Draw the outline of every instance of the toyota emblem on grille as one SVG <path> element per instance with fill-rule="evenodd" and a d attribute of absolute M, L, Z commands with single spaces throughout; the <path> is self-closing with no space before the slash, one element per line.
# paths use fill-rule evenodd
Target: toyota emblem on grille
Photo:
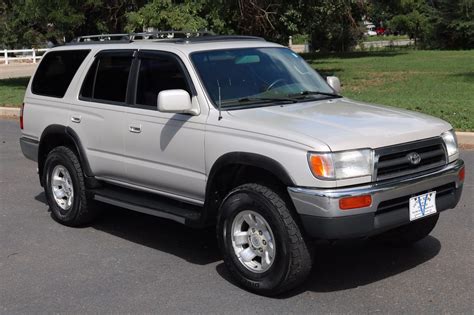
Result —
<path fill-rule="evenodd" d="M 416 152 L 412 152 L 407 155 L 407 157 L 408 161 L 413 165 L 417 165 L 421 162 L 421 158 L 419 154 Z"/>

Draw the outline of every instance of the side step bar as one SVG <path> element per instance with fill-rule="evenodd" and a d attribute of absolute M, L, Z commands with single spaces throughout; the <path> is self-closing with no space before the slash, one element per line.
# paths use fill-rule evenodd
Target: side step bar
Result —
<path fill-rule="evenodd" d="M 90 191 L 93 195 L 94 200 L 135 211 L 163 218 L 172 220 L 179 223 L 192 226 L 200 226 L 203 208 L 198 206 L 182 202 L 169 198 L 146 192 L 129 189 L 113 185 L 107 185 L 102 188 L 96 189 Z"/>

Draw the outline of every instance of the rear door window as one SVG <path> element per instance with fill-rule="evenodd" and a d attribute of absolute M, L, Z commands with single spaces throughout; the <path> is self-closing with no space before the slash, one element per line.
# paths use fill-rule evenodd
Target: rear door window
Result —
<path fill-rule="evenodd" d="M 126 103 L 128 82 L 133 59 L 133 51 L 112 51 L 110 52 L 104 52 L 99 54 L 87 74 L 81 90 L 81 99 L 98 101 L 99 102 L 104 101 L 107 103 Z"/>
<path fill-rule="evenodd" d="M 63 98 L 72 80 L 78 69 L 90 51 L 91 50 L 69 50 L 65 51 L 55 51 L 47 53 L 44 57 L 37 70 L 32 83 L 32 94 Z"/>

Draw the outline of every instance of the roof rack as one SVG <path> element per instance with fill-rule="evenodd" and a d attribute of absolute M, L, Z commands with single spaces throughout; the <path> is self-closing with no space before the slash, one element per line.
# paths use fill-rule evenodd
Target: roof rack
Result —
<path fill-rule="evenodd" d="M 80 36 L 72 40 L 71 43 L 91 42 L 118 41 L 130 41 L 130 34 L 128 34 L 122 33 L 124 34 L 106 34 L 92 35 Z"/>
<path fill-rule="evenodd" d="M 176 43 L 193 43 L 197 42 L 216 41 L 227 41 L 242 40 L 249 41 L 247 40 L 254 41 L 265 41 L 265 39 L 261 37 L 252 36 L 234 35 L 213 35 L 215 36 L 202 37 L 182 38 L 173 40 L 169 40 Z"/>
<path fill-rule="evenodd" d="M 158 31 L 154 32 L 150 32 L 136 33 L 130 34 L 130 38 L 132 41 L 145 40 L 159 40 L 180 39 L 199 38 L 203 37 L 214 36 L 216 35 L 212 32 L 208 31 Z"/>
<path fill-rule="evenodd" d="M 155 32 L 127 33 L 111 34 L 104 34 L 92 35 L 80 36 L 74 39 L 71 43 L 81 43 L 85 42 L 89 43 L 100 42 L 110 42 L 112 41 L 117 42 L 132 41 L 151 40 L 155 41 L 158 40 L 185 39 L 195 37 L 212 36 L 216 35 L 212 32 L 206 31 L 157 31 Z"/>
<path fill-rule="evenodd" d="M 107 34 L 91 35 L 81 36 L 76 38 L 67 45 L 90 44 L 101 44 L 124 43 L 128 43 L 138 41 L 162 41 L 181 44 L 190 43 L 210 41 L 246 40 L 266 41 L 262 38 L 253 36 L 225 35 L 216 35 L 212 32 L 206 31 L 158 31 L 154 32 L 130 33 Z"/>

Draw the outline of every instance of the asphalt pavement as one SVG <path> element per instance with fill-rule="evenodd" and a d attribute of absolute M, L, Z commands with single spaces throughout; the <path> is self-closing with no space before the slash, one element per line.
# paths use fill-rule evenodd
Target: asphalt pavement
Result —
<path fill-rule="evenodd" d="M 218 250 L 213 230 L 195 230 L 173 222 L 118 208 L 103 205 L 106 212 L 91 226 L 80 228 L 71 228 L 60 225 L 51 219 L 36 173 L 36 165 L 22 156 L 18 142 L 20 131 L 16 121 L 0 120 L 0 314 L 25 313 L 330 313 L 406 313 L 413 314 L 454 313 L 474 314 L 474 151 L 462 151 L 461 156 L 467 164 L 463 198 L 457 208 L 443 213 L 433 234 L 409 249 L 393 249 L 362 240 L 346 241 L 333 244 L 323 243 L 315 245 L 317 254 L 314 268 L 305 285 L 283 296 L 272 298 L 261 297 L 247 292 L 234 284 L 224 266 Z"/>

